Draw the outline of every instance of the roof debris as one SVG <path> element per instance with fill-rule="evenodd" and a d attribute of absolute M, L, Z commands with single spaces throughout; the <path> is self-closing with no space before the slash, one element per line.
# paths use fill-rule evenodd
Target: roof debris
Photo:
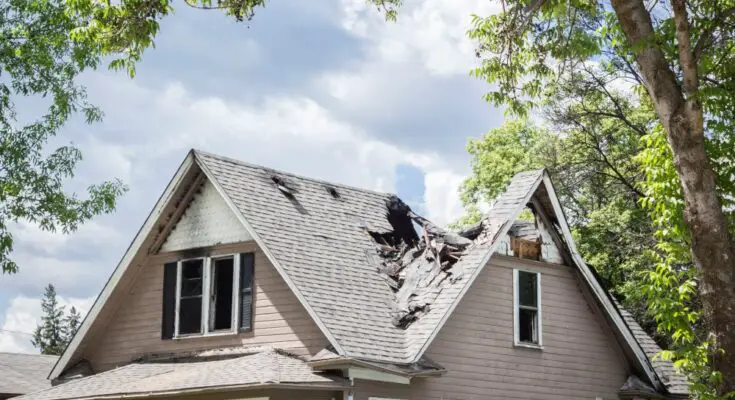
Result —
<path fill-rule="evenodd" d="M 425 218 L 416 214 L 401 200 L 393 195 L 386 201 L 387 211 L 386 217 L 394 229 L 388 232 L 367 231 L 376 243 L 376 247 L 379 257 L 372 257 L 378 272 L 394 292 L 394 302 L 391 314 L 393 325 L 404 329 L 429 310 L 431 304 L 442 290 L 442 283 L 448 278 L 452 283 L 462 278 L 461 271 L 455 271 L 451 268 L 460 258 L 465 250 L 473 244 L 472 240 L 457 233 L 442 229 Z M 417 234 L 414 223 L 422 229 L 421 237 Z"/>

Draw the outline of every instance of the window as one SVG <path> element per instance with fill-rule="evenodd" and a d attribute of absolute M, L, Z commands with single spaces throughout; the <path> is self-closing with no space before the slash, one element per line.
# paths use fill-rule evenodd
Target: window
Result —
<path fill-rule="evenodd" d="M 189 259 L 165 264 L 162 328 L 162 339 L 212 334 L 231 334 L 240 331 L 252 329 L 253 282 L 254 258 L 252 253 L 245 254 Z"/>
<path fill-rule="evenodd" d="M 518 346 L 537 347 L 542 347 L 541 289 L 541 277 L 539 273 L 519 270 L 514 270 L 514 344 Z"/>

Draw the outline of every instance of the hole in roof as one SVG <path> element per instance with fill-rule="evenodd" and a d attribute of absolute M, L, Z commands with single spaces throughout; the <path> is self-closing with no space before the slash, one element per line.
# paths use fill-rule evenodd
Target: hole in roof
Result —
<path fill-rule="evenodd" d="M 294 184 L 286 178 L 276 175 L 272 175 L 271 179 L 278 189 L 284 194 L 289 197 L 293 197 L 297 191 Z"/>
<path fill-rule="evenodd" d="M 338 200 L 342 200 L 342 197 L 338 190 L 335 187 L 331 186 L 325 186 L 326 191 L 335 199 Z"/>

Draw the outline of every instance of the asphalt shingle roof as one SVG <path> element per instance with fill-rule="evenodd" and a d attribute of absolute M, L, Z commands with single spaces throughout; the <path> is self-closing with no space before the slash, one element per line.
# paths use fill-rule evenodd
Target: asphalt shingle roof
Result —
<path fill-rule="evenodd" d="M 19 400 L 47 400 L 80 399 L 105 396 L 166 393 L 168 392 L 202 388 L 223 388 L 253 385 L 284 384 L 303 385 L 322 388 L 333 388 L 337 389 L 350 386 L 347 379 L 316 373 L 300 358 L 275 349 L 270 349 L 254 354 L 212 361 L 135 363 L 95 375 L 70 381 L 66 383 L 17 398 Z"/>
<path fill-rule="evenodd" d="M 649 359 L 656 373 L 671 394 L 684 395 L 688 395 L 688 382 L 685 376 L 676 370 L 672 361 L 663 359 L 657 355 L 661 352 L 661 349 L 656 343 L 643 329 L 629 312 L 623 308 L 616 302 L 616 305 L 621 315 L 630 329 L 633 335 Z"/>
<path fill-rule="evenodd" d="M 46 379 L 49 372 L 58 358 L 57 356 L 30 354 L 8 353 L 0 352 L 0 394 L 24 394 L 50 387 L 50 382 Z"/>

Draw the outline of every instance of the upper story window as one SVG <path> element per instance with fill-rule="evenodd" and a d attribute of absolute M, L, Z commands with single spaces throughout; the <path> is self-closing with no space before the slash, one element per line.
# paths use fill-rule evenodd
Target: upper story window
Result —
<path fill-rule="evenodd" d="M 183 260 L 166 264 L 164 276 L 164 288 L 162 338 L 167 339 L 210 334 L 231 334 L 252 329 L 254 253 L 244 253 L 223 256 L 203 257 Z"/>
<path fill-rule="evenodd" d="M 514 269 L 514 344 L 518 346 L 538 347 L 542 347 L 542 325 L 541 302 L 541 277 L 540 273 Z"/>

